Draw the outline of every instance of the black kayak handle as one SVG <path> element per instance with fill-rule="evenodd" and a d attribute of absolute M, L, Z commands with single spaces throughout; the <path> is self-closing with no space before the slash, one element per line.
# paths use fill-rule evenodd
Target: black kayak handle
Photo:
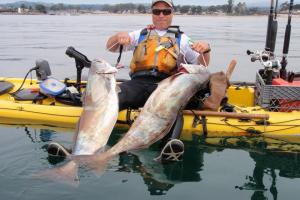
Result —
<path fill-rule="evenodd" d="M 66 51 L 66 54 L 70 57 L 75 59 L 76 64 L 81 65 L 79 66 L 83 68 L 85 67 L 90 68 L 91 64 L 91 62 L 85 55 L 80 52 L 74 49 L 76 48 L 72 47 L 68 47 Z"/>

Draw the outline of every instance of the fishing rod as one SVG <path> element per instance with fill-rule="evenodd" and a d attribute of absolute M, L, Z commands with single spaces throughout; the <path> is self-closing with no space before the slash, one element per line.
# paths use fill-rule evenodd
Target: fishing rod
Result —
<path fill-rule="evenodd" d="M 272 84 L 272 80 L 274 75 L 274 69 L 276 75 L 277 71 L 278 65 L 277 63 L 275 59 L 274 61 L 275 55 L 274 55 L 276 40 L 278 27 L 277 14 L 278 4 L 278 0 L 276 0 L 275 4 L 275 0 L 271 0 L 270 10 L 268 18 L 268 23 L 266 39 L 265 50 L 260 57 L 265 68 L 264 73 L 265 79 L 265 83 L 268 85 Z M 279 70 L 278 73 L 279 75 Z"/>
<path fill-rule="evenodd" d="M 286 26 L 285 33 L 283 48 L 283 56 L 281 61 L 280 78 L 284 79 L 285 81 L 287 78 L 287 74 L 286 70 L 287 62 L 287 57 L 289 49 L 290 40 L 291 34 L 291 23 L 292 15 L 294 0 L 290 0 L 289 9 L 288 18 L 288 22 Z"/>
<path fill-rule="evenodd" d="M 266 40 L 265 50 L 270 52 L 272 54 L 274 53 L 276 40 L 277 34 L 278 24 L 277 20 L 277 16 L 278 0 L 276 0 L 276 5 L 275 2 L 275 0 L 271 0 L 270 13 L 269 11 L 268 24 Z M 274 8 L 274 3 L 275 5 L 275 7 Z"/>

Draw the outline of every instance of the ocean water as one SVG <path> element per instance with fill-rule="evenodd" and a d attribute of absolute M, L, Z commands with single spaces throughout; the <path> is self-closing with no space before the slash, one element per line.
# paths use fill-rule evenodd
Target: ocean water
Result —
<path fill-rule="evenodd" d="M 56 141 L 67 146 L 71 145 L 74 130 L 52 127 L 36 127 L 28 125 L 9 124 L 0 122 L 0 199 L 112 199 L 116 200 L 121 199 L 223 199 L 249 200 L 276 199 L 298 199 L 299 195 L 300 173 L 300 161 L 297 154 L 275 153 L 268 151 L 262 147 L 243 146 L 209 145 L 199 138 L 195 138 L 191 141 L 185 143 L 185 154 L 183 162 L 161 165 L 152 160 L 159 152 L 158 144 L 148 149 L 121 155 L 113 159 L 102 176 L 97 176 L 93 171 L 80 167 L 79 174 L 80 183 L 76 187 L 63 183 L 35 178 L 36 173 L 66 163 L 47 156 L 46 147 L 51 141 Z M 130 31 L 143 27 L 151 22 L 149 16 L 123 16 L 118 15 L 106 16 L 28 16 L 0 15 L 0 62 L 1 76 L 23 77 L 29 69 L 35 66 L 35 60 L 41 58 L 48 60 L 52 71 L 53 77 L 62 78 L 75 76 L 76 72 L 74 60 L 65 55 L 65 49 L 71 45 L 91 59 L 98 57 L 104 58 L 111 63 L 115 63 L 118 56 L 105 50 L 105 42 L 108 37 L 118 31 Z M 260 63 L 251 63 L 250 58 L 246 54 L 246 50 L 261 50 L 264 46 L 267 20 L 267 16 L 238 17 L 186 16 L 175 16 L 174 23 L 181 25 L 183 31 L 187 33 L 193 40 L 208 40 L 212 48 L 212 58 L 209 68 L 213 71 L 225 70 L 231 59 L 237 59 L 238 64 L 233 74 L 232 81 L 254 81 L 256 71 L 261 68 Z M 300 18 L 296 16 L 292 19 L 293 27 L 290 48 L 288 70 L 296 71 L 299 67 L 300 51 Z M 287 18 L 282 16 L 279 19 L 279 26 L 276 52 L 280 57 L 282 46 L 283 36 Z M 115 130 L 108 144 L 113 145 L 123 134 L 127 130 Z M 128 65 L 132 53 L 128 52 L 122 56 L 122 64 Z M 128 78 L 128 68 L 119 71 L 118 78 Z"/>
<path fill-rule="evenodd" d="M 121 15 L 104 16 L 106 15 L 96 16 L 19 16 L 21 15 L 10 16 L 2 15 L 0 19 L 1 34 L 0 41 L 0 62 L 1 76 L 23 77 L 30 68 L 35 66 L 36 59 L 46 59 L 49 63 L 54 77 L 63 78 L 76 75 L 75 61 L 65 54 L 67 47 L 72 46 L 76 49 L 84 54 L 91 60 L 99 57 L 104 58 L 111 63 L 116 63 L 119 54 L 108 52 L 105 47 L 107 38 L 119 31 L 130 31 L 140 29 L 151 23 L 151 17 L 146 15 L 133 15 L 125 16 Z M 218 16 L 175 16 L 173 24 L 180 25 L 182 30 L 193 40 L 204 40 L 210 43 L 212 47 L 210 68 L 212 72 L 216 71 L 225 70 L 232 59 L 236 59 L 238 63 L 232 77 L 233 81 L 254 81 L 256 71 L 262 67 L 260 63 L 251 63 L 250 58 L 246 53 L 248 49 L 254 51 L 263 49 L 265 44 L 267 17 L 263 16 L 230 17 Z M 299 16 L 295 16 L 292 20 L 292 32 L 290 48 L 288 60 L 289 64 L 287 70 L 297 70 L 299 67 L 300 37 Z M 276 54 L 280 58 L 282 54 L 283 41 L 285 28 L 288 18 L 283 16 L 278 18 L 278 35 L 276 47 Z M 122 55 L 121 63 L 128 67 L 132 52 L 127 52 Z M 128 78 L 128 68 L 119 71 L 118 77 Z"/>

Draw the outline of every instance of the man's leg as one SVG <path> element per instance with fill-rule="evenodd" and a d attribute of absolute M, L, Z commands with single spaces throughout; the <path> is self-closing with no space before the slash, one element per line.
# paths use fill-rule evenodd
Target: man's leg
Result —
<path fill-rule="evenodd" d="M 127 108 L 137 109 L 143 107 L 145 103 L 153 91 L 156 89 L 157 85 L 156 83 L 149 83 L 145 82 L 142 80 L 131 80 L 129 81 L 123 82 L 120 86 L 121 92 L 118 94 L 119 98 L 119 110 L 129 109 Z"/>
<path fill-rule="evenodd" d="M 169 138 L 174 139 L 179 139 L 182 131 L 184 122 L 183 114 L 181 111 L 178 115 L 176 120 L 171 130 L 171 137 Z"/>
<path fill-rule="evenodd" d="M 163 138 L 162 144 L 164 144 L 160 154 L 155 160 L 164 162 L 171 161 L 178 161 L 182 160 L 182 158 L 184 151 L 184 146 L 183 142 L 179 140 L 183 127 L 184 120 L 182 111 L 180 112 L 177 117 L 177 118 L 168 134 L 165 138 Z"/>
<path fill-rule="evenodd" d="M 182 159 L 182 156 L 184 152 L 184 146 L 183 142 L 179 140 L 183 128 L 184 122 L 184 117 L 182 112 L 181 111 L 178 115 L 176 120 L 170 131 L 167 136 L 163 139 L 162 144 L 164 145 L 161 152 L 160 156 L 155 159 L 166 161 L 170 160 L 171 161 L 177 161 Z M 192 97 L 185 108 L 186 109 L 200 109 L 202 106 L 202 102 L 200 101 L 202 94 L 205 91 L 200 91 L 193 97 Z"/>

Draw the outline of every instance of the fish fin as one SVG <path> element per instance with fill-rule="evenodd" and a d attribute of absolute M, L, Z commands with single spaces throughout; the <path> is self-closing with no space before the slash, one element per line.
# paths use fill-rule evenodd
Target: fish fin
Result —
<path fill-rule="evenodd" d="M 97 176 L 101 176 L 105 171 L 108 163 L 111 158 L 111 157 L 106 156 L 106 154 L 95 154 L 91 155 L 82 155 L 72 156 L 72 158 L 78 165 L 87 167 L 88 168 L 92 170 Z"/>
<path fill-rule="evenodd" d="M 108 148 L 105 144 L 104 146 L 100 147 L 95 153 L 95 154 L 99 155 L 105 152 Z"/>
<path fill-rule="evenodd" d="M 78 170 L 78 166 L 76 162 L 71 161 L 62 166 L 54 168 L 39 172 L 36 174 L 31 175 L 35 178 L 43 179 L 47 179 L 53 181 L 61 182 L 72 186 L 77 187 L 79 186 Z"/>

